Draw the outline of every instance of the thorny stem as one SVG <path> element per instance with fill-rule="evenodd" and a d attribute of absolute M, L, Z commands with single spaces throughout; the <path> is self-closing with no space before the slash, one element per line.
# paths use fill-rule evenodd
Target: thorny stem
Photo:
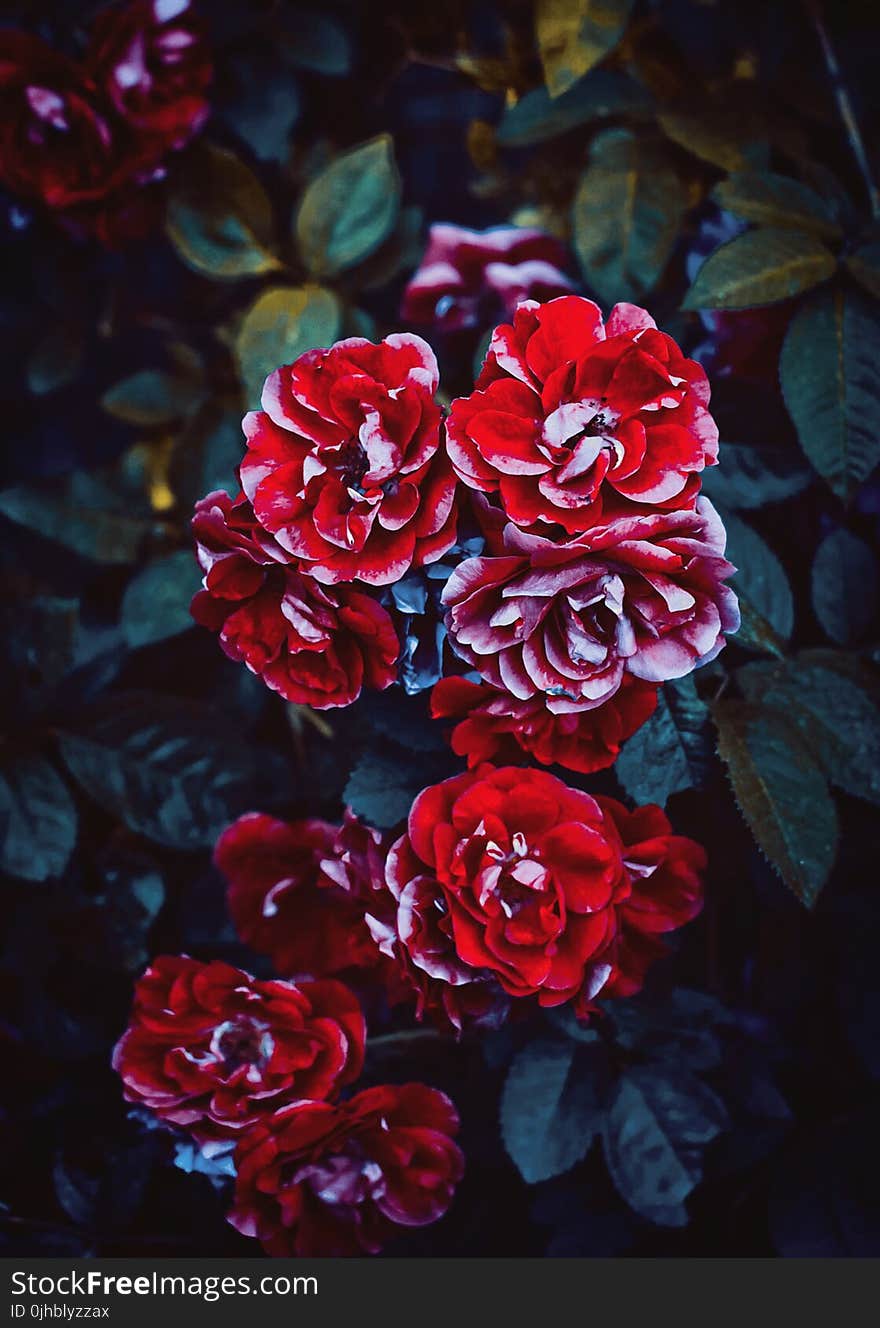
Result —
<path fill-rule="evenodd" d="M 880 220 L 880 190 L 874 178 L 871 166 L 849 93 L 844 82 L 841 69 L 822 16 L 819 0 L 807 0 L 807 5 L 816 31 L 839 110 L 852 151 L 864 180 L 869 199 L 873 219 Z"/>

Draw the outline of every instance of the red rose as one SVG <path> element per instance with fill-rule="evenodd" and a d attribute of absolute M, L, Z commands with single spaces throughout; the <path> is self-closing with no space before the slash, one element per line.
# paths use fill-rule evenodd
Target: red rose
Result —
<path fill-rule="evenodd" d="M 241 662 L 287 700 L 321 709 L 351 705 L 365 686 L 381 690 L 395 682 L 399 642 L 390 615 L 372 596 L 347 586 L 329 590 L 285 564 L 289 556 L 255 522 L 248 502 L 234 502 L 222 491 L 208 495 L 197 504 L 193 524 L 199 562 L 205 573 L 204 588 L 193 600 L 192 613 L 197 622 L 219 633 L 221 646 L 229 657 Z"/>
<path fill-rule="evenodd" d="M 431 348 L 417 336 L 396 333 L 377 345 L 357 337 L 337 343 L 328 350 L 312 350 L 268 377 L 262 394 L 263 410 L 246 415 L 244 425 L 248 450 L 240 469 L 242 486 L 261 525 L 319 581 L 330 584 L 358 579 L 377 586 L 399 580 L 410 567 L 433 562 L 451 547 L 455 538 L 455 477 L 439 443 L 440 411 L 434 397 L 438 384 L 437 364 Z"/>
<path fill-rule="evenodd" d="M 185 956 L 162 956 L 154 960 L 136 985 L 133 1011 L 128 1028 L 115 1047 L 112 1064 L 124 1081 L 126 1100 L 144 1105 L 165 1121 L 191 1129 L 199 1139 L 226 1138 L 293 1099 L 331 1097 L 359 1074 L 363 1060 L 365 1024 L 356 998 L 341 983 L 330 980 L 295 985 L 285 981 L 257 981 L 248 974 L 219 960 L 203 963 Z"/>
<path fill-rule="evenodd" d="M 257 1237 L 271 1256 L 354 1256 L 377 1252 L 397 1227 L 424 1226 L 445 1214 L 463 1170 L 463 1155 L 452 1139 L 458 1128 L 457 1112 L 445 1094 L 420 1084 L 371 1087 L 341 1105 L 307 1102 L 286 1106 L 248 1132 L 236 1149 L 237 1180 L 234 1206 L 227 1219 L 241 1234 Z"/>
<path fill-rule="evenodd" d="M 702 878 L 707 862 L 705 850 L 693 840 L 673 834 L 665 813 L 658 806 L 648 805 L 631 812 L 615 799 L 600 796 L 597 800 L 606 815 L 616 826 L 622 841 L 624 866 L 631 884 L 631 891 L 618 907 L 618 932 L 614 947 L 613 973 L 602 995 L 611 996 L 629 996 L 641 989 L 648 968 L 665 953 L 666 947 L 660 936 L 686 924 L 698 915 L 702 907 Z"/>
<path fill-rule="evenodd" d="M 524 701 L 486 683 L 453 676 L 439 680 L 431 695 L 431 714 L 436 718 L 454 718 L 459 721 L 451 733 L 453 751 L 466 757 L 471 768 L 485 761 L 515 762 L 526 752 L 545 765 L 558 764 L 587 774 L 612 765 L 625 741 L 650 717 L 656 706 L 657 686 L 624 673 L 619 690 L 603 704 L 585 711 L 578 702 L 567 702 L 568 709 L 549 710 L 545 697 L 538 694 Z"/>
<path fill-rule="evenodd" d="M 500 495 L 501 506 L 512 521 L 525 528 L 537 522 L 559 523 L 570 533 L 582 532 L 601 517 L 600 496 L 610 491 L 636 503 L 686 505 L 695 492 L 696 473 L 717 461 L 718 431 L 707 409 L 710 386 L 701 365 L 684 357 L 672 338 L 658 330 L 647 312 L 630 304 L 617 304 L 604 327 L 600 309 L 589 300 L 567 295 L 542 306 L 530 301 L 519 305 L 512 322 L 496 328 L 474 393 L 453 402 L 447 426 L 447 448 L 458 477 L 471 488 Z"/>
<path fill-rule="evenodd" d="M 350 970 L 365 970 L 386 965 L 365 924 L 365 913 L 375 894 L 384 892 L 384 848 L 381 834 L 347 812 L 343 825 L 336 827 L 316 819 L 289 823 L 255 812 L 241 817 L 223 832 L 215 846 L 214 861 L 228 883 L 228 906 L 240 938 L 258 952 L 269 955 L 276 970 L 286 976 L 313 975 L 322 977 Z"/>
<path fill-rule="evenodd" d="M 131 200 L 119 197 L 123 186 L 152 179 L 158 163 L 156 153 L 139 144 L 119 122 L 97 86 L 71 62 L 35 37 L 19 31 L 0 31 L 0 178 L 15 194 L 44 203 L 50 209 L 72 215 L 83 229 L 111 232 L 108 212 L 131 210 Z"/>
<path fill-rule="evenodd" d="M 505 530 L 506 556 L 469 558 L 454 570 L 443 593 L 448 631 L 455 650 L 490 683 L 524 701 L 543 693 L 548 709 L 555 713 L 599 705 L 617 693 L 626 672 L 653 684 L 684 675 L 716 656 L 725 644 L 724 632 L 735 632 L 740 624 L 736 596 L 723 582 L 735 569 L 724 558 L 726 531 L 710 502 L 701 496 L 693 510 L 625 513 L 564 544 L 524 533 L 510 523 Z"/>
<path fill-rule="evenodd" d="M 482 767 L 423 790 L 412 805 L 406 834 L 389 855 L 388 877 L 393 886 L 418 879 L 416 872 L 435 885 L 434 907 L 444 920 L 438 927 L 453 940 L 455 962 L 494 977 L 511 996 L 538 995 L 541 1005 L 556 1005 L 573 998 L 588 1002 L 603 988 L 611 972 L 605 954 L 616 930 L 615 906 L 631 889 L 624 871 L 618 835 L 594 799 L 546 773 L 528 769 Z M 416 928 L 408 939 L 414 963 L 441 978 L 432 933 Z M 446 981 L 456 981 L 452 967 Z"/>
<path fill-rule="evenodd" d="M 87 63 L 93 79 L 105 90 L 120 117 L 144 140 L 151 139 L 166 149 L 183 147 L 203 125 L 211 108 L 204 94 L 212 78 L 211 61 L 200 22 L 195 17 L 191 0 L 137 0 L 124 6 L 117 5 L 100 14 L 94 26 Z"/>
<path fill-rule="evenodd" d="M 548 300 L 571 290 L 573 285 L 559 268 L 565 263 L 565 251 L 556 239 L 537 229 L 500 226 L 481 232 L 446 223 L 431 225 L 428 244 L 420 266 L 405 290 L 400 314 L 405 320 L 450 332 L 487 325 L 501 316 L 512 317 L 519 302 L 525 299 Z"/>

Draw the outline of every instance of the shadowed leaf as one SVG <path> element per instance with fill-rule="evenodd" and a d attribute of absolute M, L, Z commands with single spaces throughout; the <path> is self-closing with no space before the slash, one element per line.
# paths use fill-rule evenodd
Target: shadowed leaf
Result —
<path fill-rule="evenodd" d="M 718 750 L 727 768 L 737 803 L 761 849 L 795 895 L 808 907 L 813 907 L 834 863 L 838 831 L 836 811 L 823 774 L 797 729 L 773 709 L 744 702 L 718 702 L 712 709 L 718 733 Z"/>
<path fill-rule="evenodd" d="M 788 327 L 780 362 L 780 380 L 787 408 L 794 422 L 802 448 L 816 471 L 844 502 L 851 502 L 858 488 L 880 461 L 880 372 L 880 310 L 855 291 L 838 290 L 820 292 L 799 310 Z"/>
<path fill-rule="evenodd" d="M 836 259 L 816 237 L 798 231 L 767 227 L 749 231 L 736 237 L 714 251 L 701 267 L 682 307 L 688 310 L 713 309 L 738 309 L 775 303 L 801 293 L 828 279 L 836 269 Z"/>

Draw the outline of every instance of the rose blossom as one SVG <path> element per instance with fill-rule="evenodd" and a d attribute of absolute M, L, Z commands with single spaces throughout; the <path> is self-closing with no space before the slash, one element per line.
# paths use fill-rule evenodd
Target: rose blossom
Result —
<path fill-rule="evenodd" d="M 468 990 L 468 985 L 491 978 L 513 997 L 537 996 L 540 1005 L 551 1006 L 572 1000 L 579 1015 L 589 1012 L 597 996 L 626 994 L 638 988 L 650 963 L 663 951 L 655 936 L 684 924 L 699 912 L 703 850 L 690 840 L 671 835 L 669 823 L 658 807 L 647 807 L 630 814 L 614 800 L 593 798 L 543 771 L 485 766 L 423 790 L 412 805 L 407 830 L 388 853 L 387 880 L 399 903 L 395 939 L 412 964 L 434 982 Z"/>
<path fill-rule="evenodd" d="M 466 758 L 471 768 L 485 761 L 514 762 L 527 753 L 545 765 L 558 764 L 586 774 L 612 765 L 624 742 L 650 717 L 656 706 L 657 686 L 624 673 L 619 690 L 599 706 L 585 710 L 579 702 L 567 702 L 567 709 L 550 710 L 542 694 L 523 700 L 489 684 L 458 677 L 443 678 L 435 685 L 431 698 L 431 714 L 436 718 L 453 718 L 458 720 L 450 738 L 454 752 Z"/>
<path fill-rule="evenodd" d="M 258 981 L 241 970 L 219 961 L 203 963 L 185 956 L 161 956 L 154 960 L 136 985 L 130 1024 L 114 1049 L 113 1065 L 124 1081 L 126 1100 L 144 1105 L 166 1122 L 190 1128 L 201 1139 L 220 1139 L 238 1132 L 292 1099 L 332 1097 L 359 1074 L 363 1059 L 365 1028 L 359 1004 L 351 992 L 337 981 L 305 982 L 297 986 L 285 981 Z"/>
<path fill-rule="evenodd" d="M 452 574 L 443 593 L 448 631 L 455 650 L 491 684 L 524 701 L 543 693 L 549 711 L 562 714 L 574 704 L 586 708 L 604 703 L 618 691 L 625 673 L 655 683 L 682 676 L 716 656 L 726 643 L 724 633 L 737 631 L 739 618 L 736 596 L 723 582 L 735 570 L 724 557 L 726 532 L 710 501 L 700 496 L 693 510 L 624 513 L 563 544 L 525 533 L 509 523 L 504 532 L 505 556 L 468 558 Z"/>
<path fill-rule="evenodd" d="M 8 29 L 0 37 L 0 180 L 14 192 L 64 215 L 76 229 L 97 234 L 107 244 L 137 220 L 132 201 L 122 187 L 147 182 L 158 172 L 157 151 L 135 139 L 114 115 L 113 108 L 93 81 L 74 64 L 31 34 Z"/>
<path fill-rule="evenodd" d="M 485 326 L 502 316 L 512 317 L 519 301 L 529 298 L 547 300 L 571 290 L 571 283 L 560 269 L 565 262 L 565 252 L 559 241 L 538 229 L 501 226 L 481 232 L 446 223 L 431 225 L 428 244 L 419 267 L 405 290 L 400 316 L 407 321 L 449 332 Z"/>
<path fill-rule="evenodd" d="M 233 501 L 222 491 L 209 494 L 196 505 L 193 527 L 199 563 L 205 573 L 203 590 L 194 597 L 191 611 L 197 622 L 219 633 L 221 647 L 231 659 L 242 661 L 270 687 L 289 701 L 324 709 L 352 704 L 365 686 L 381 690 L 395 682 L 399 642 L 389 613 L 371 596 L 350 586 L 326 588 L 286 564 L 290 556 L 258 525 L 246 500 Z"/>
<path fill-rule="evenodd" d="M 397 1228 L 428 1225 L 446 1213 L 465 1162 L 453 1138 L 458 1128 L 458 1115 L 446 1095 L 419 1083 L 371 1087 L 339 1106 L 305 1101 L 285 1107 L 250 1130 L 236 1148 L 237 1177 L 234 1206 L 227 1219 L 242 1234 L 258 1238 L 270 1256 L 354 1256 L 377 1252 Z"/>
<path fill-rule="evenodd" d="M 541 306 L 532 301 L 521 303 L 511 323 L 496 327 L 474 393 L 453 402 L 447 426 L 447 448 L 458 477 L 472 489 L 497 494 L 508 518 L 521 526 L 556 522 L 570 533 L 581 532 L 601 518 L 601 496 L 610 494 L 653 507 L 675 500 L 676 507 L 688 506 L 697 486 L 696 474 L 717 461 L 718 430 L 707 409 L 710 388 L 702 366 L 684 357 L 673 339 L 659 330 L 645 309 L 618 303 L 603 326 L 601 311 L 591 300 L 566 295 Z"/>
<path fill-rule="evenodd" d="M 385 893 L 383 836 L 348 811 L 339 827 L 315 819 L 287 822 L 259 813 L 247 813 L 228 827 L 217 841 L 213 860 L 228 882 L 228 906 L 240 939 L 257 951 L 269 956 L 277 972 L 287 976 L 312 975 L 321 977 L 356 970 L 385 969 L 388 965 L 372 940 L 365 922 L 365 913 L 376 895 Z"/>
<path fill-rule="evenodd" d="M 440 410 L 434 398 L 439 379 L 434 351 L 418 337 L 403 333 L 390 336 L 377 345 L 358 337 L 338 342 L 328 350 L 312 350 L 268 376 L 262 394 L 262 411 L 249 413 L 243 421 L 248 450 L 240 466 L 241 482 L 259 523 L 317 580 L 329 584 L 359 579 L 375 586 L 398 581 L 409 568 L 436 561 L 455 541 L 455 477 L 440 444 Z"/>
<path fill-rule="evenodd" d="M 95 82 L 104 88 L 120 117 L 142 138 L 155 140 L 165 148 L 178 149 L 185 145 L 204 124 L 210 109 L 205 92 L 213 76 L 210 55 L 191 0 L 138 0 L 123 6 L 116 5 L 100 13 L 94 25 L 86 63 Z"/>
<path fill-rule="evenodd" d="M 388 880 L 395 884 L 416 880 L 415 871 L 435 884 L 435 909 L 443 916 L 442 931 L 453 938 L 454 957 L 468 969 L 490 973 L 512 997 L 538 995 L 541 1005 L 555 1005 L 576 997 L 592 998 L 604 985 L 611 971 L 602 956 L 615 932 L 614 902 L 629 891 L 616 834 L 609 830 L 597 801 L 546 773 L 528 769 L 483 767 L 426 789 L 415 799 L 408 821 L 408 830 L 389 855 Z M 413 931 L 413 962 L 441 977 L 431 933 Z"/>

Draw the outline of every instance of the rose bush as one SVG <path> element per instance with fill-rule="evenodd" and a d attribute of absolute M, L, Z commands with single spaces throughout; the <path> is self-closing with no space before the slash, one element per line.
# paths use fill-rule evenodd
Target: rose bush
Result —
<path fill-rule="evenodd" d="M 581 532 L 601 518 L 605 496 L 655 508 L 663 504 L 688 505 L 696 491 L 698 472 L 717 461 L 718 430 L 708 410 L 709 384 L 702 366 L 684 357 L 672 337 L 659 331 L 647 311 L 628 304 L 616 304 L 605 324 L 598 306 L 582 297 L 564 296 L 542 305 L 529 301 L 519 304 L 511 323 L 496 327 L 474 393 L 453 402 L 447 428 L 448 450 L 458 477 L 470 488 L 497 495 L 507 517 L 520 526 L 559 524 L 570 533 Z"/>
<path fill-rule="evenodd" d="M 352 704 L 364 686 L 382 690 L 395 681 L 399 642 L 390 615 L 373 597 L 348 585 L 328 589 L 288 564 L 290 556 L 258 525 L 247 501 L 233 502 L 225 492 L 210 493 L 197 504 L 193 525 L 198 559 L 205 574 L 204 589 L 195 596 L 191 609 L 196 621 L 218 633 L 222 648 L 231 659 L 242 661 L 271 688 L 287 700 L 323 709 Z"/>
<path fill-rule="evenodd" d="M 236 1136 L 282 1104 L 299 1098 L 324 1099 L 335 1095 L 359 1074 L 363 1060 L 365 1025 L 358 1001 L 344 985 L 332 980 L 294 984 L 282 980 L 258 981 L 243 971 L 216 960 L 205 963 L 182 955 L 156 957 L 135 986 L 134 1003 L 129 1025 L 114 1049 L 113 1066 L 123 1079 L 126 1100 L 146 1107 L 164 1121 L 188 1128 L 200 1141 Z"/>
<path fill-rule="evenodd" d="M 318 581 L 330 584 L 358 579 L 375 586 L 394 583 L 410 569 L 437 560 L 455 541 L 455 477 L 440 444 L 440 410 L 434 398 L 439 383 L 434 352 L 420 337 L 399 333 L 376 345 L 359 337 L 339 342 L 328 350 L 311 351 L 269 375 L 263 390 L 261 410 L 244 417 L 247 451 L 240 468 L 242 487 L 260 524 Z"/>
<path fill-rule="evenodd" d="M 626 672 L 653 684 L 683 676 L 715 656 L 740 623 L 736 595 L 723 582 L 735 569 L 724 557 L 726 531 L 710 502 L 701 496 L 692 509 L 673 511 L 635 510 L 595 526 L 577 538 L 561 543 L 507 526 L 504 533 L 505 556 L 469 558 L 453 571 L 443 595 L 449 636 L 457 653 L 480 672 L 485 681 L 524 701 L 543 693 L 549 711 L 567 710 L 573 702 L 587 708 L 603 703 L 616 694 Z"/>
<path fill-rule="evenodd" d="M 293 1103 L 250 1130 L 236 1149 L 237 1178 L 234 1205 L 228 1219 L 241 1233 L 258 1238 L 268 1253 L 277 1256 L 334 1256 L 376 1253 L 398 1227 L 423 1226 L 445 1214 L 464 1169 L 463 1157 L 453 1138 L 458 1128 L 458 1116 L 450 1100 L 437 1090 L 415 1083 L 368 1088 L 338 1107 L 325 1103 Z"/>

